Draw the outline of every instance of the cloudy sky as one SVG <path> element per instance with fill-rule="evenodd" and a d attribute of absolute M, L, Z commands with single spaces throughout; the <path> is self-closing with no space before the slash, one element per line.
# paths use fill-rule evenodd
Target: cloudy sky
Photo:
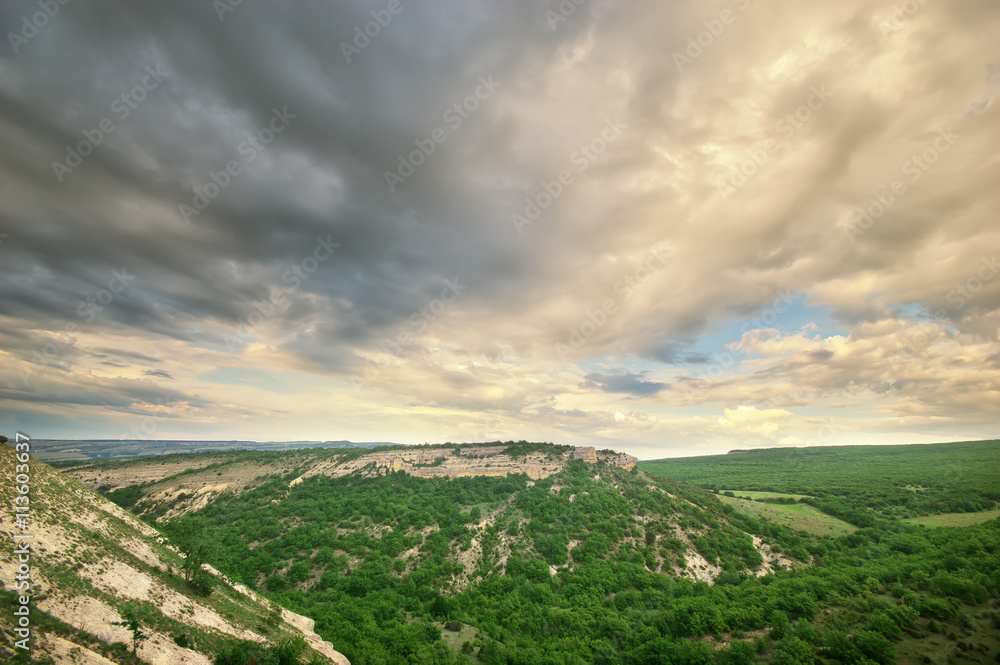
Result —
<path fill-rule="evenodd" d="M 0 430 L 39 438 L 110 437 L 430 442 L 523 439 L 616 448 L 645 458 L 722 452 L 737 447 L 965 440 L 997 437 L 1000 396 L 1000 113 L 1000 8 L 994 0 L 807 3 L 789 0 L 689 2 L 382 0 L 344 2 L 237 0 L 6 2 L 0 5 L 0 408 Z"/>

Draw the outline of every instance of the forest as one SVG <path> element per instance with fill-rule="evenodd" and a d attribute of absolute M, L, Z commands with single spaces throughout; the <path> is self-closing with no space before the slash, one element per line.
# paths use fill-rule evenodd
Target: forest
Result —
<path fill-rule="evenodd" d="M 871 525 L 876 518 L 898 518 L 945 513 L 977 512 L 993 508 L 1000 499 L 1000 441 L 977 441 L 942 444 L 860 446 L 834 446 L 759 450 L 734 454 L 644 461 L 639 466 L 646 472 L 686 482 L 711 490 L 746 490 L 779 492 L 808 495 L 804 500 L 827 513 L 857 524 Z"/>

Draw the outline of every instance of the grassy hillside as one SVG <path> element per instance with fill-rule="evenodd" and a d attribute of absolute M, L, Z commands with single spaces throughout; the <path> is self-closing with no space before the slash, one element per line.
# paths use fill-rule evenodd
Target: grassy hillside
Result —
<path fill-rule="evenodd" d="M 802 503 L 788 504 L 774 504 L 725 496 L 721 496 L 720 500 L 734 507 L 737 511 L 750 515 L 767 519 L 789 527 L 796 531 L 803 531 L 817 535 L 845 535 L 853 532 L 858 528 L 844 521 L 826 514 L 811 505 Z"/>
<path fill-rule="evenodd" d="M 878 519 L 908 518 L 932 514 L 974 512 L 993 509 L 1000 498 L 1000 441 L 981 441 L 940 444 L 887 446 L 840 446 L 762 450 L 736 454 L 656 460 L 640 462 L 639 467 L 648 473 L 690 483 L 704 488 L 746 495 L 746 490 L 807 495 L 804 500 L 827 513 L 861 526 L 870 526 Z"/>
<path fill-rule="evenodd" d="M 260 465 L 236 454 L 180 470 L 130 465 L 128 474 L 145 480 L 135 487 L 120 486 L 115 466 L 76 470 L 161 526 L 178 543 L 200 538 L 214 566 L 264 595 L 316 620 L 316 630 L 356 663 L 606 664 L 679 663 L 848 663 L 977 662 L 997 652 L 992 639 L 1000 625 L 1000 521 L 944 531 L 895 522 L 872 528 L 842 527 L 843 535 L 818 535 L 739 511 L 710 492 L 615 464 L 611 453 L 601 453 L 594 465 L 575 459 L 562 447 L 529 444 L 501 457 L 483 456 L 473 477 L 416 477 L 461 462 L 462 454 L 445 446 L 420 448 L 418 461 L 395 472 L 397 460 L 374 456 L 352 459 L 349 465 L 299 452 L 277 455 Z M 755 506 L 807 511 L 794 497 L 777 496 Z M 547 458 L 559 470 L 531 479 L 511 464 L 537 471 Z"/>
<path fill-rule="evenodd" d="M 38 460 L 28 460 L 30 510 L 27 531 L 13 522 L 16 452 L 8 445 L 0 445 L 0 529 L 6 545 L 0 552 L 0 606 L 4 607 L 0 617 L 0 659 L 4 662 L 29 662 L 24 651 L 15 647 L 13 610 L 25 589 L 15 589 L 14 534 L 31 534 L 30 622 L 34 632 L 32 647 L 34 662 L 135 662 L 127 651 L 131 633 L 113 623 L 121 620 L 117 610 L 129 603 L 136 609 L 148 638 L 139 649 L 140 662 L 207 664 L 238 639 L 269 643 L 316 656 L 316 663 L 340 656 L 312 632 L 310 620 L 288 612 L 246 590 L 231 585 L 208 574 L 210 590 L 193 588 L 182 575 L 184 562 L 157 531 L 104 498 Z"/>

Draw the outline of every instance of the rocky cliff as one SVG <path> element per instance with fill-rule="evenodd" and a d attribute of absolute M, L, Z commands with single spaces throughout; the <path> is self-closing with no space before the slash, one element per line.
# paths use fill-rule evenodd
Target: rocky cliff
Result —
<path fill-rule="evenodd" d="M 65 473 L 79 480 L 88 487 L 108 491 L 142 485 L 145 505 L 170 505 L 162 517 L 168 519 L 201 509 L 222 492 L 238 493 L 251 489 L 275 474 L 290 478 L 289 483 L 292 488 L 312 476 L 338 477 L 355 474 L 371 477 L 400 471 L 418 477 L 460 478 L 477 476 L 500 477 L 522 473 L 534 481 L 561 472 L 572 459 L 596 465 L 600 462 L 630 470 L 635 467 L 636 457 L 607 450 L 598 451 L 593 447 L 550 446 L 543 451 L 519 453 L 516 446 L 503 445 L 483 446 L 444 444 L 445 445 L 398 447 L 388 450 L 380 449 L 362 454 L 316 449 L 293 451 L 280 455 L 237 453 L 171 456 L 163 459 L 139 458 L 134 460 L 85 462 L 65 469 Z"/>

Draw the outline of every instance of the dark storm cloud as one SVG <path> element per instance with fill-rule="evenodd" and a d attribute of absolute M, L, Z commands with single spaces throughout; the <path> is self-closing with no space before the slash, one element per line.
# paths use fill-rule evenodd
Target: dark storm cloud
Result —
<path fill-rule="evenodd" d="M 158 364 L 160 361 L 156 358 L 139 353 L 104 347 L 94 348 L 95 354 L 106 354 L 150 364 Z"/>
<path fill-rule="evenodd" d="M 4 213 L 6 275 L 35 273 L 30 280 L 5 279 L 2 294 L 13 315 L 50 321 L 75 320 L 78 303 L 103 285 L 111 271 L 124 268 L 136 276 L 133 285 L 92 324 L 99 328 L 125 327 L 188 341 L 220 334 L 191 331 L 185 320 L 215 321 L 224 335 L 286 283 L 281 277 L 310 254 L 317 237 L 329 237 L 343 248 L 297 289 L 291 308 L 270 322 L 297 326 L 304 310 L 325 312 L 320 343 L 363 343 L 401 322 L 434 294 L 441 279 L 460 277 L 478 283 L 482 295 L 523 269 L 528 259 L 498 227 L 491 232 L 454 167 L 460 140 L 468 158 L 487 162 L 499 129 L 496 100 L 488 99 L 412 177 L 390 196 L 383 174 L 443 122 L 443 111 L 474 92 L 482 76 L 507 86 L 506 74 L 521 60 L 552 49 L 575 28 L 566 24 L 558 37 L 545 25 L 541 10 L 472 2 L 454 6 L 410 5 L 369 46 L 347 63 L 339 43 L 353 39 L 353 27 L 371 20 L 368 4 L 242 5 L 220 19 L 210 3 L 97 2 L 68 5 L 18 53 L 0 56 L 6 76 L 0 79 L 0 122 L 6 170 L 21 191 L 20 202 Z M 232 161 L 240 161 L 243 170 L 187 225 L 178 211 Z M 239 148 L 270 121 L 276 109 L 294 118 L 249 164 Z M 69 164 L 66 146 L 76 146 L 105 120 L 115 127 L 80 165 L 62 173 L 53 163 Z M 4 5 L 4 34 L 36 6 L 27 2 Z"/>
<path fill-rule="evenodd" d="M 639 373 L 634 373 L 626 371 L 621 371 L 610 374 L 592 373 L 585 376 L 587 386 L 598 388 L 604 392 L 632 394 L 638 396 L 650 396 L 670 387 L 667 383 L 645 380 L 645 372 Z"/>

